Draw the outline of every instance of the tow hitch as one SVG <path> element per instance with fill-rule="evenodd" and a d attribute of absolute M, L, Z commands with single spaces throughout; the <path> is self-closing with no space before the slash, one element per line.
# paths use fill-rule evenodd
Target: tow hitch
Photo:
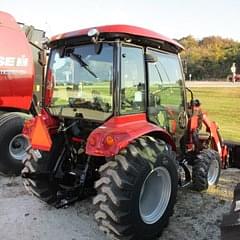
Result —
<path fill-rule="evenodd" d="M 54 167 L 52 172 L 33 172 L 29 171 L 30 165 L 29 168 L 27 162 L 33 159 L 36 161 L 42 157 L 42 155 L 39 150 L 34 150 L 30 144 L 26 150 L 26 157 L 23 161 L 24 165 L 26 166 L 23 170 L 21 175 L 23 179 L 24 178 L 33 179 L 31 180 L 38 179 L 55 178 L 58 180 L 60 188 L 57 193 L 57 200 L 53 207 L 60 208 L 67 207 L 75 202 L 88 196 L 93 194 L 89 192 L 84 187 L 87 175 L 88 168 L 90 159 L 90 157 L 87 159 L 85 167 L 80 171 L 78 172 L 72 172 L 74 171 L 63 173 L 58 174 L 59 169 L 61 168 L 61 164 L 63 160 L 63 156 L 65 151 L 63 149 L 63 154 L 60 155 Z M 61 184 L 63 178 L 71 178 L 74 183 L 78 179 L 79 184 L 73 187 L 69 187 L 68 185 Z"/>

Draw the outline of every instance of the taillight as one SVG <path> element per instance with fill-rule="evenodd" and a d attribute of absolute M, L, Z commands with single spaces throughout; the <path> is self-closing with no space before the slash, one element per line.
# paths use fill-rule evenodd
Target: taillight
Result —
<path fill-rule="evenodd" d="M 97 142 L 95 137 L 94 136 L 89 139 L 89 143 L 91 146 L 95 146 Z"/>
<path fill-rule="evenodd" d="M 105 139 L 105 145 L 109 146 L 109 147 L 115 144 L 115 141 L 113 136 L 109 135 L 107 135 Z"/>

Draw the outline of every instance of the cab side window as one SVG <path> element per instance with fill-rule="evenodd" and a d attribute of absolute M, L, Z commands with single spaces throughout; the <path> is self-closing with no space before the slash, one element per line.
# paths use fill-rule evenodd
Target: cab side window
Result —
<path fill-rule="evenodd" d="M 138 47 L 132 46 L 122 46 L 121 57 L 121 92 L 120 96 L 121 100 L 121 111 L 120 109 L 121 114 L 129 114 L 141 112 L 145 111 L 145 82 L 144 59 L 144 53 L 143 49 Z"/>
<path fill-rule="evenodd" d="M 168 129 L 171 125 L 171 121 L 173 120 L 177 121 L 179 113 L 184 110 L 184 94 L 182 86 L 183 77 L 179 60 L 178 56 L 175 54 L 160 52 L 152 50 L 148 50 L 149 53 L 157 57 L 157 61 L 153 63 L 148 63 L 149 93 L 149 106 L 148 111 L 150 120 L 156 123 L 162 127 Z"/>

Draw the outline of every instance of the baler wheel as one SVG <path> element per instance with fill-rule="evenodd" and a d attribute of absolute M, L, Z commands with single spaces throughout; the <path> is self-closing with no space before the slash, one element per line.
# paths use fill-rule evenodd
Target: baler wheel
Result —
<path fill-rule="evenodd" d="M 0 117 L 0 172 L 7 176 L 16 175 L 14 176 L 20 175 L 21 171 L 23 167 L 22 160 L 25 156 L 26 153 L 25 150 L 28 144 L 26 139 L 22 134 L 22 130 L 24 122 L 24 117 L 16 113 L 6 113 Z"/>

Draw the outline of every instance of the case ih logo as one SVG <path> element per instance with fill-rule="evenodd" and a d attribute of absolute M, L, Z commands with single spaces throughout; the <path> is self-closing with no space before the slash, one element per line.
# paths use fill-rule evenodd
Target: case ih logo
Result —
<path fill-rule="evenodd" d="M 0 56 L 0 67 L 27 67 L 28 65 L 28 58 L 27 58 L 23 55 L 20 57 L 4 56 Z"/>

